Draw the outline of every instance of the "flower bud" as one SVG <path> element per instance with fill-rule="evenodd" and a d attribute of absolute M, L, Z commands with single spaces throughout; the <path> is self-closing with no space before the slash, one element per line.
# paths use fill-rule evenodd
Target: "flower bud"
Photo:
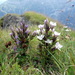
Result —
<path fill-rule="evenodd" d="M 49 25 L 48 20 L 45 20 L 44 23 L 44 27 L 47 33 L 49 30 Z"/>
<path fill-rule="evenodd" d="M 26 31 L 28 27 L 28 25 L 25 25 L 23 29 L 25 30 L 23 31 Z"/>
<path fill-rule="evenodd" d="M 38 35 L 37 31 L 34 31 L 32 34 L 32 36 L 34 36 Z"/>

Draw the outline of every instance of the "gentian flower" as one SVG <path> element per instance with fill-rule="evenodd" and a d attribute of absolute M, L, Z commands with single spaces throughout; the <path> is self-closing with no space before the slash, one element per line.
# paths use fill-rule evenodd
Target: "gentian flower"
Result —
<path fill-rule="evenodd" d="M 34 36 L 36 36 L 38 34 L 37 31 L 35 31 L 31 34 Z"/>
<path fill-rule="evenodd" d="M 18 36 L 15 36 L 15 39 L 18 39 Z"/>
<path fill-rule="evenodd" d="M 28 28 L 28 25 L 25 25 L 26 28 Z"/>
<path fill-rule="evenodd" d="M 57 32 L 55 30 L 53 36 L 57 37 L 61 34 Z"/>
<path fill-rule="evenodd" d="M 12 33 L 8 34 L 11 36 L 14 34 Z"/>
<path fill-rule="evenodd" d="M 56 22 L 54 22 L 50 21 L 50 28 L 52 29 L 56 26 Z"/>
<path fill-rule="evenodd" d="M 49 29 L 49 24 L 48 19 L 44 21 L 44 27 L 46 31 L 47 32 L 48 32 L 50 28 Z"/>
<path fill-rule="evenodd" d="M 58 42 L 55 44 L 55 48 L 59 50 L 60 50 L 60 48 L 64 47 Z"/>
<path fill-rule="evenodd" d="M 48 40 L 44 42 L 46 43 L 50 43 L 51 45 L 52 41 L 53 40 L 46 39 Z"/>
<path fill-rule="evenodd" d="M 42 40 L 44 37 L 44 35 L 41 35 L 36 37 L 40 40 Z"/>
<path fill-rule="evenodd" d="M 40 31 L 40 30 L 36 30 L 36 31 L 39 35 Z"/>
<path fill-rule="evenodd" d="M 45 26 L 40 24 L 38 27 L 38 28 L 43 29 L 44 27 Z"/>
<path fill-rule="evenodd" d="M 25 32 L 26 34 L 30 34 L 30 30 L 26 30 Z"/>
<path fill-rule="evenodd" d="M 19 45 L 20 43 L 20 41 L 18 40 L 16 40 L 16 44 Z"/>

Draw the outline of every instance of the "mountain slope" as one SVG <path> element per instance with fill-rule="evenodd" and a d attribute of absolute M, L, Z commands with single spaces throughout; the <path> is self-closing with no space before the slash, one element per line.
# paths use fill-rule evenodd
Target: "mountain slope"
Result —
<path fill-rule="evenodd" d="M 74 8 L 75 1 L 74 0 L 70 2 L 67 2 L 67 0 L 57 0 L 59 1 L 53 0 L 32 0 L 34 1 L 30 0 L 7 0 L 7 1 L 0 5 L 0 11 L 3 12 L 4 10 L 4 14 L 0 14 L 0 16 L 2 16 L 7 13 L 16 13 L 21 14 L 27 11 L 33 11 L 44 14 L 54 19 L 58 20 L 64 24 L 66 24 L 70 27 L 75 28 L 74 22 L 75 23 L 74 21 L 75 17 L 73 17 L 75 10 L 74 11 L 75 7 Z M 65 20 L 67 19 L 70 14 L 73 18 L 69 17 L 71 19 L 68 21 Z M 71 23 L 73 24 L 70 24 Z"/>

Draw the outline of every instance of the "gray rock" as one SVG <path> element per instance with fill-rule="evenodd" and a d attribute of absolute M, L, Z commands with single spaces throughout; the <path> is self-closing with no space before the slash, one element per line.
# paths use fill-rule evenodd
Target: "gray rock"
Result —
<path fill-rule="evenodd" d="M 13 27 L 11 26 L 16 26 L 20 25 L 20 22 L 24 20 L 23 17 L 18 16 L 20 15 L 8 14 L 4 17 L 3 24 L 3 28 L 5 28 L 10 26 Z"/>

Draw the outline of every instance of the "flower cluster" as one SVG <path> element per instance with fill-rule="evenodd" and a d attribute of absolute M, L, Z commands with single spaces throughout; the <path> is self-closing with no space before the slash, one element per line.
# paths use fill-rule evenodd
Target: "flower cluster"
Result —
<path fill-rule="evenodd" d="M 39 60 L 38 58 L 38 61 L 45 60 L 43 61 L 45 65 L 46 64 L 51 62 L 50 59 L 51 61 L 51 56 L 53 55 L 49 54 L 49 52 L 53 54 L 55 54 L 53 53 L 57 50 L 61 51 L 62 46 L 63 47 L 58 41 L 58 36 L 60 36 L 60 33 L 56 31 L 55 30 L 56 24 L 57 26 L 56 22 L 54 22 L 50 21 L 50 22 L 47 20 L 45 20 L 44 23 L 44 25 L 38 25 L 38 27 L 39 29 L 33 32 L 30 31 L 28 27 L 29 26 L 25 24 L 23 20 L 20 24 L 20 27 L 16 28 L 16 29 L 15 31 L 12 27 L 11 29 L 12 33 L 10 33 L 11 38 L 13 39 L 15 43 L 14 48 L 13 48 L 15 52 L 19 52 L 18 53 L 17 59 L 18 58 L 21 64 L 21 62 L 21 59 L 25 60 L 24 59 L 27 54 L 26 53 L 26 52 L 28 49 L 29 47 L 30 49 L 29 43 L 33 38 L 34 37 L 36 36 L 39 41 L 38 49 L 40 54 L 40 57 L 43 58 Z M 6 46 L 7 48 L 10 44 L 11 43 L 6 43 Z M 24 62 L 26 61 L 22 61 L 23 62 Z M 43 67 L 45 66 L 44 64 Z"/>
<path fill-rule="evenodd" d="M 52 51 L 56 50 L 56 49 L 60 50 L 61 47 L 62 49 L 62 45 L 57 41 L 58 37 L 59 35 L 60 37 L 60 33 L 56 31 L 55 30 L 56 24 L 57 26 L 56 22 L 54 22 L 50 21 L 50 22 L 47 20 L 45 20 L 44 23 L 44 25 L 40 25 L 38 26 L 39 30 L 36 30 L 37 35 L 38 33 L 37 39 L 41 41 L 41 45 L 45 50 L 45 48 L 48 49 L 48 48 Z"/>
<path fill-rule="evenodd" d="M 34 31 L 32 34 L 31 32 L 28 28 L 28 25 L 25 25 L 24 21 L 23 20 L 20 24 L 20 27 L 16 28 L 16 29 L 15 31 L 12 27 L 11 29 L 12 33 L 10 33 L 11 38 L 13 39 L 16 44 L 14 47 L 14 51 L 15 50 L 19 49 L 17 48 L 24 49 L 24 53 L 27 49 L 29 44 L 30 39 L 31 40 L 33 39 L 31 37 L 35 36 L 35 35 Z"/>
<path fill-rule="evenodd" d="M 53 64 L 53 61 L 51 57 L 52 57 L 52 56 L 55 52 L 57 50 L 61 51 L 61 49 L 63 46 L 59 43 L 59 39 L 58 38 L 60 35 L 60 33 L 56 31 L 55 30 L 56 24 L 57 26 L 56 22 L 54 22 L 50 21 L 50 22 L 47 20 L 45 20 L 44 23 L 44 25 L 39 25 L 38 28 L 40 29 L 35 31 L 37 35 L 37 39 L 39 40 L 38 51 L 39 49 L 39 55 L 40 59 L 38 59 L 42 62 L 41 63 L 43 62 L 45 64 L 41 64 L 44 69 L 48 71 L 49 70 L 48 67 L 49 69 L 49 64 Z"/>
<path fill-rule="evenodd" d="M 65 31 L 68 32 L 72 30 L 70 29 L 66 26 L 64 26 Z"/>

